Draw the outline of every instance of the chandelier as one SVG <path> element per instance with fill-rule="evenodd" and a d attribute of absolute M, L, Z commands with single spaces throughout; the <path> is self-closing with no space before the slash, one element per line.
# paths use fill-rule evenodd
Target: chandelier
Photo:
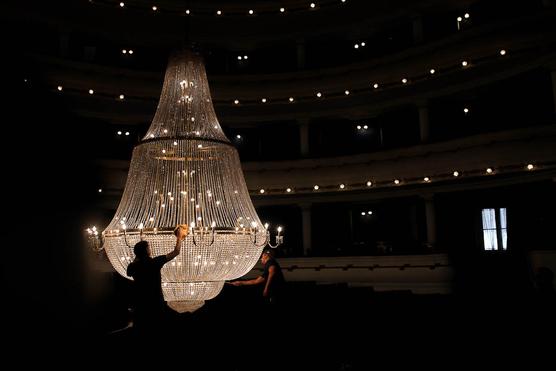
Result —
<path fill-rule="evenodd" d="M 183 50 L 172 54 L 169 61 L 159 102 L 154 118 L 146 134 L 133 151 L 126 185 L 116 214 L 105 230 L 99 233 L 95 227 L 88 229 L 90 246 L 96 250 L 104 249 L 109 260 L 117 272 L 127 278 L 126 268 L 134 260 L 133 245 L 141 240 L 149 241 L 153 256 L 170 253 L 175 245 L 174 228 L 179 225 L 188 224 L 189 232 L 182 244 L 181 253 L 161 270 L 163 295 L 170 307 L 180 312 L 195 310 L 220 293 L 225 281 L 243 276 L 253 268 L 265 246 L 278 247 L 283 241 L 281 226 L 272 246 L 268 226 L 261 223 L 251 201 L 241 168 L 238 153 L 224 134 L 214 111 L 203 61 L 199 55 L 189 50 Z"/>

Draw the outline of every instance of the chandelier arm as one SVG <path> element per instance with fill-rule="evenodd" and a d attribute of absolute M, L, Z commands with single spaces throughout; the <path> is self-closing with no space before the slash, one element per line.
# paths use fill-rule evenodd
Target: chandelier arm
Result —
<path fill-rule="evenodd" d="M 130 248 L 134 247 L 130 245 L 127 240 L 127 234 L 125 228 L 124 230 L 124 241 L 126 245 Z"/>
<path fill-rule="evenodd" d="M 282 244 L 283 244 L 283 236 L 277 235 L 276 238 L 276 242 L 273 246 L 269 238 L 268 245 L 272 248 L 276 248 Z"/>
<path fill-rule="evenodd" d="M 266 246 L 269 242 L 270 236 L 268 230 L 267 232 L 264 241 L 262 244 L 257 244 L 256 240 L 257 236 L 257 234 L 255 231 L 254 238 L 250 238 L 253 245 L 259 248 Z"/>
<path fill-rule="evenodd" d="M 207 247 L 209 247 L 213 245 L 215 240 L 215 233 L 216 235 L 214 228 L 212 228 L 211 235 L 211 240 Z M 192 230 L 192 238 L 193 244 L 197 247 L 199 246 L 195 238 L 195 232 L 196 231 Z M 202 231 L 201 233 L 201 240 L 203 240 Z"/>

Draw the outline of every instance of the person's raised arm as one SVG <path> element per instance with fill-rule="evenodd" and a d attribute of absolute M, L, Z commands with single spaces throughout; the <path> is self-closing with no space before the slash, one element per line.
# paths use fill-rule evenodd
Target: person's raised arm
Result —
<path fill-rule="evenodd" d="M 185 238 L 185 234 L 177 233 L 176 238 L 176 244 L 174 250 L 166 255 L 166 260 L 169 261 L 173 259 L 177 256 L 179 255 L 181 248 L 181 243 Z"/>

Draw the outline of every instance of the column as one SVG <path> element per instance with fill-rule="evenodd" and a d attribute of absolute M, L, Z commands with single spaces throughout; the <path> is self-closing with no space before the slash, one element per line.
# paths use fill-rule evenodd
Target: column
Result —
<path fill-rule="evenodd" d="M 428 142 L 430 138 L 430 133 L 429 112 L 428 105 L 426 101 L 422 101 L 417 104 L 418 108 L 419 115 L 420 135 L 421 142 L 424 143 Z"/>
<path fill-rule="evenodd" d="M 70 34 L 68 30 L 64 29 L 59 29 L 58 33 L 59 39 L 59 55 L 62 57 L 66 57 L 68 53 L 69 48 L 69 44 Z"/>
<path fill-rule="evenodd" d="M 299 130 L 300 144 L 300 153 L 302 157 L 308 157 L 309 153 L 309 120 L 307 119 L 298 119 Z"/>
<path fill-rule="evenodd" d="M 304 69 L 305 67 L 305 41 L 303 40 L 296 40 L 296 46 L 297 64 L 297 68 L 300 69 Z"/>
<path fill-rule="evenodd" d="M 303 255 L 308 256 L 311 251 L 312 239 L 311 210 L 311 203 L 307 204 L 300 204 L 302 215 L 302 229 L 303 251 Z"/>
<path fill-rule="evenodd" d="M 422 43 L 424 39 L 423 20 L 422 16 L 416 16 L 412 18 L 413 32 L 413 39 L 415 44 L 417 44 Z"/>
<path fill-rule="evenodd" d="M 554 111 L 556 115 L 556 70 L 552 70 L 554 71 L 551 71 L 552 85 L 553 96 L 554 104 Z"/>
<path fill-rule="evenodd" d="M 432 251 L 434 250 L 436 242 L 436 215 L 434 201 L 434 194 L 424 195 L 425 207 L 425 219 L 427 235 L 427 239 L 426 243 L 428 248 Z"/>

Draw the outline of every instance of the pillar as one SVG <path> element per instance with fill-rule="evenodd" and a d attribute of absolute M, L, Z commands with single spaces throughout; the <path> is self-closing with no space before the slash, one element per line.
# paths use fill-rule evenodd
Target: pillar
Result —
<path fill-rule="evenodd" d="M 421 143 L 425 143 L 429 141 L 430 137 L 429 109 L 427 102 L 419 102 L 418 105 L 419 118 L 420 134 Z"/>
<path fill-rule="evenodd" d="M 425 218 L 427 235 L 427 239 L 426 243 L 428 247 L 432 250 L 434 249 L 436 242 L 436 214 L 434 202 L 434 195 L 431 194 L 424 197 L 425 203 Z"/>
<path fill-rule="evenodd" d="M 307 256 L 310 254 L 312 246 L 312 233 L 311 210 L 311 204 L 301 204 L 302 218 L 302 230 L 303 252 L 303 256 Z"/>
<path fill-rule="evenodd" d="M 309 153 L 309 121 L 305 119 L 302 119 L 298 120 L 299 127 L 300 149 L 300 153 L 302 157 L 308 157 Z"/>

